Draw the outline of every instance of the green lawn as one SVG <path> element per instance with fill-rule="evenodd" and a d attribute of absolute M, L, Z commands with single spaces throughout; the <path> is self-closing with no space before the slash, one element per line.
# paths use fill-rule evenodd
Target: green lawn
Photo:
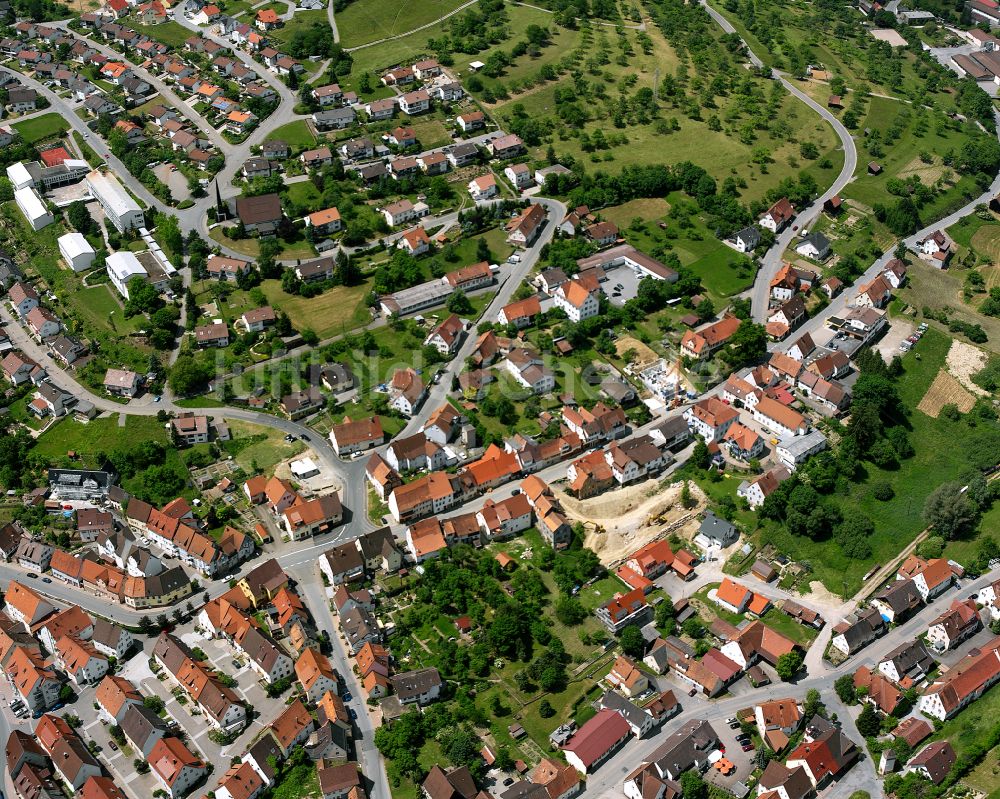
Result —
<path fill-rule="evenodd" d="M 676 253 L 682 264 L 692 269 L 701 279 L 707 291 L 716 299 L 723 300 L 747 288 L 752 284 L 755 271 L 750 260 L 721 242 L 708 227 L 706 218 L 691 199 L 682 193 L 676 191 L 664 200 L 643 200 L 631 202 L 619 207 L 611 207 L 601 210 L 601 216 L 619 225 L 622 236 L 639 249 L 648 252 L 663 248 Z M 659 228 L 659 221 L 665 221 L 667 229 Z M 633 220 L 642 220 L 633 227 Z"/>
<path fill-rule="evenodd" d="M 874 96 L 868 99 L 868 112 L 856 135 L 859 154 L 855 178 L 844 190 L 843 196 L 855 199 L 868 206 L 894 203 L 897 199 L 888 192 L 888 180 L 916 176 L 926 185 L 931 185 L 951 172 L 942 162 L 942 157 L 959 151 L 970 135 L 979 131 L 969 122 L 967 132 L 957 123 L 952 122 L 940 111 L 923 111 L 927 120 L 925 133 L 918 132 L 917 113 L 909 104 Z M 944 211 L 954 205 L 960 205 L 965 195 L 979 194 L 971 178 L 956 176 L 957 182 L 920 210 L 921 219 L 931 220 L 944 215 Z M 866 129 L 884 131 L 894 124 L 903 128 L 899 138 L 887 146 L 881 138 L 883 152 L 871 152 L 862 133 Z M 883 169 L 879 175 L 868 175 L 867 166 L 874 159 Z"/>
<path fill-rule="evenodd" d="M 382 0 L 354 0 L 342 11 L 337 12 L 336 19 L 341 45 L 346 49 L 410 31 L 438 19 L 461 5 L 465 0 L 429 0 L 413 5 L 388 5 Z"/>
<path fill-rule="evenodd" d="M 26 142 L 31 144 L 62 135 L 71 125 L 60 115 L 55 112 L 19 122 L 16 122 L 12 125 Z"/>
<path fill-rule="evenodd" d="M 80 460 L 76 462 L 96 469 L 102 465 L 91 459 L 97 453 L 110 451 L 120 447 L 128 447 L 145 440 L 168 443 L 168 436 L 165 427 L 153 417 L 127 416 L 125 426 L 119 426 L 119 415 L 99 418 L 84 424 L 66 417 L 40 436 L 34 449 L 35 453 L 53 462 L 60 462 L 70 450 L 76 452 Z"/>
<path fill-rule="evenodd" d="M 138 32 L 175 49 L 182 49 L 185 41 L 193 35 L 192 31 L 171 20 L 162 23 L 151 25 L 143 25 L 130 18 L 126 24 Z"/>
<path fill-rule="evenodd" d="M 318 202 L 321 196 L 314 184 L 309 180 L 305 180 L 294 183 L 286 184 L 285 193 L 287 194 L 289 201 L 297 205 L 310 206 Z"/>
<path fill-rule="evenodd" d="M 292 147 L 306 147 L 314 145 L 317 141 L 304 120 L 297 120 L 279 127 L 275 129 L 266 137 L 265 141 L 279 140 L 283 140 Z"/>

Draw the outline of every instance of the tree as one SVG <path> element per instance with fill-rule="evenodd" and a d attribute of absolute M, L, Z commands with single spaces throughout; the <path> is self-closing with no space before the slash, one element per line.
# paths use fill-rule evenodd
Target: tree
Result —
<path fill-rule="evenodd" d="M 181 355 L 177 359 L 170 371 L 168 382 L 171 389 L 175 394 L 182 396 L 192 395 L 203 389 L 211 377 L 212 369 L 209 364 L 200 362 L 189 355 Z"/>
<path fill-rule="evenodd" d="M 659 627 L 665 626 L 668 622 L 673 620 L 675 616 L 675 609 L 670 595 L 664 595 L 663 600 L 656 606 L 654 623 Z"/>
<path fill-rule="evenodd" d="M 629 656 L 635 658 L 641 658 L 645 652 L 646 642 L 639 627 L 634 624 L 630 624 L 621 631 L 619 638 L 619 642 L 624 653 Z"/>
<path fill-rule="evenodd" d="M 815 689 L 809 689 L 807 692 L 803 710 L 803 714 L 806 719 L 810 719 L 818 714 L 823 708 L 820 692 Z"/>
<path fill-rule="evenodd" d="M 929 495 L 925 503 L 923 514 L 924 521 L 947 539 L 953 539 L 969 532 L 973 529 L 978 519 L 978 514 L 976 506 L 963 490 L 963 486 L 957 482 L 948 482 L 940 485 Z"/>
<path fill-rule="evenodd" d="M 557 601 L 555 612 L 558 620 L 566 626 L 574 626 L 583 622 L 586 618 L 588 614 L 586 610 L 583 606 L 576 598 L 569 596 L 563 596 Z"/>
<path fill-rule="evenodd" d="M 549 718 L 555 715 L 555 710 L 547 699 L 542 699 L 539 705 L 539 715 L 543 718 Z"/>
<path fill-rule="evenodd" d="M 845 674 L 836 680 L 834 684 L 834 688 L 840 700 L 845 704 L 852 705 L 856 700 L 856 693 L 852 674 Z"/>
<path fill-rule="evenodd" d="M 684 799 L 708 799 L 708 786 L 698 773 L 693 770 L 688 770 L 683 773 L 680 778 L 680 782 Z"/>
<path fill-rule="evenodd" d="M 729 349 L 725 351 L 723 356 L 733 367 L 737 367 L 754 363 L 762 359 L 767 351 L 767 335 L 764 327 L 748 319 L 742 321 L 734 334 L 729 339 Z"/>
<path fill-rule="evenodd" d="M 872 704 L 865 702 L 859 715 L 856 721 L 856 725 L 859 733 L 866 738 L 878 735 L 881 725 L 879 717 Z"/>
<path fill-rule="evenodd" d="M 801 669 L 803 664 L 803 654 L 797 649 L 784 654 L 779 657 L 775 667 L 778 675 L 782 680 L 787 682 L 792 680 L 798 673 Z"/>
<path fill-rule="evenodd" d="M 467 314 L 472 313 L 473 309 L 472 305 L 466 294 L 460 288 L 450 296 L 446 304 L 447 309 L 450 313 L 457 314 Z"/>

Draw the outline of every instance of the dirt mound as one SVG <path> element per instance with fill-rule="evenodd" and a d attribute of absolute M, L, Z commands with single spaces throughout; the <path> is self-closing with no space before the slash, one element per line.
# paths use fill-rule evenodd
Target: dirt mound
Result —
<path fill-rule="evenodd" d="M 637 549 L 660 535 L 664 529 L 688 517 L 692 522 L 707 503 L 707 498 L 694 482 L 688 482 L 693 505 L 687 510 L 679 504 L 683 483 L 677 482 L 661 488 L 659 481 L 650 480 L 584 500 L 578 500 L 562 492 L 559 498 L 572 521 L 580 521 L 587 527 L 584 545 L 597 553 L 602 563 L 607 565 L 620 561 Z"/>
<path fill-rule="evenodd" d="M 988 359 L 987 354 L 973 345 L 957 340 L 953 340 L 949 349 L 946 360 L 947 369 L 964 387 L 974 394 L 981 396 L 989 396 L 989 393 L 977 385 L 972 380 L 972 376 L 984 368 Z"/>

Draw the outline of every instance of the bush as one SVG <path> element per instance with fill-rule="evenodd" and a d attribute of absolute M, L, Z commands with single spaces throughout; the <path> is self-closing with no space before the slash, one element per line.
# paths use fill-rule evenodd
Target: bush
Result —
<path fill-rule="evenodd" d="M 873 485 L 872 493 L 874 498 L 880 501 L 885 502 L 891 500 L 894 496 L 894 490 L 891 485 L 891 484 L 886 481 L 879 481 Z"/>

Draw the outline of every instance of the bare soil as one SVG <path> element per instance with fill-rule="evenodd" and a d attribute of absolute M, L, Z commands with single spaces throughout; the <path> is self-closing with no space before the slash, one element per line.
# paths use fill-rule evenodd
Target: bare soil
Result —
<path fill-rule="evenodd" d="M 660 356 L 646 344 L 631 336 L 621 336 L 615 343 L 616 353 L 620 357 L 630 349 L 635 351 L 635 357 L 634 362 L 640 370 L 660 360 Z"/>
<path fill-rule="evenodd" d="M 937 375 L 934 381 L 916 408 L 932 418 L 937 418 L 943 406 L 947 404 L 955 404 L 960 412 L 965 413 L 972 409 L 975 399 L 971 393 L 965 389 L 958 380 L 942 369 Z"/>
<path fill-rule="evenodd" d="M 692 482 L 688 483 L 694 505 L 687 510 L 680 505 L 680 498 L 683 482 L 676 482 L 662 489 L 658 481 L 650 480 L 584 500 L 578 500 L 562 492 L 559 498 L 571 519 L 581 521 L 587 528 L 584 545 L 596 552 L 604 566 L 621 561 L 637 549 L 660 536 L 665 528 L 689 516 L 691 521 L 676 531 L 682 537 L 689 537 L 688 525 L 695 529 L 696 516 L 706 505 L 708 497 Z"/>

